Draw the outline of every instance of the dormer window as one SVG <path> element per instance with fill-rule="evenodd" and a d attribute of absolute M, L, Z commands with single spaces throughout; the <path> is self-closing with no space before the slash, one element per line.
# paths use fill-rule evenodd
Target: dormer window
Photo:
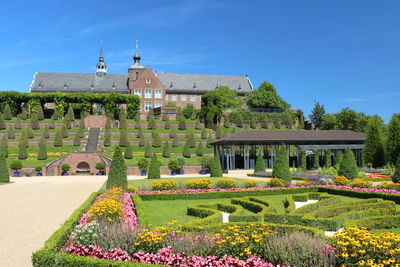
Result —
<path fill-rule="evenodd" d="M 115 84 L 114 83 L 113 81 L 112 89 L 115 90 L 116 88 Z"/>
<path fill-rule="evenodd" d="M 92 82 L 91 86 L 91 90 L 94 90 L 94 84 Z"/>
<path fill-rule="evenodd" d="M 64 90 L 66 90 L 68 88 L 66 82 L 64 85 Z"/>
<path fill-rule="evenodd" d="M 40 90 L 42 87 L 42 85 L 40 81 L 38 87 Z"/>
<path fill-rule="evenodd" d="M 169 87 L 172 88 L 173 86 L 172 82 L 171 82 Z"/>
<path fill-rule="evenodd" d="M 149 84 L 151 83 L 151 79 L 150 78 L 146 78 L 146 83 Z"/>
<path fill-rule="evenodd" d="M 238 90 L 239 92 L 241 89 L 241 85 L 239 85 Z"/>
<path fill-rule="evenodd" d="M 196 83 L 197 82 L 194 82 L 193 89 L 196 89 L 197 88 Z"/>

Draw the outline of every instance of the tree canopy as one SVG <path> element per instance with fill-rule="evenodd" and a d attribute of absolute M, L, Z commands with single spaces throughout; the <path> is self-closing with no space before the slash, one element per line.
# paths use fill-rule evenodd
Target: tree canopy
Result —
<path fill-rule="evenodd" d="M 275 87 L 270 83 L 265 81 L 259 86 L 258 90 L 252 92 L 246 95 L 246 101 L 250 108 L 266 108 L 287 109 L 291 106 L 278 95 Z"/>

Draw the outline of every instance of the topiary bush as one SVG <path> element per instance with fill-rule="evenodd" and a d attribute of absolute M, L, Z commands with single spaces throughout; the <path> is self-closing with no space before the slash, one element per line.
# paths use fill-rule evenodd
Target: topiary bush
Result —
<path fill-rule="evenodd" d="M 182 153 L 183 157 L 188 158 L 192 157 L 191 156 L 190 148 L 189 143 L 187 140 L 183 149 L 183 152 Z"/>
<path fill-rule="evenodd" d="M 12 118 L 11 108 L 10 107 L 8 103 L 7 103 L 4 108 L 3 113 L 5 121 L 6 120 L 11 120 Z"/>
<path fill-rule="evenodd" d="M 81 146 L 80 135 L 79 137 L 79 132 L 78 130 L 75 134 L 75 136 L 73 142 L 73 146 Z"/>
<path fill-rule="evenodd" d="M 126 129 L 122 129 L 120 132 L 119 146 L 122 147 L 126 147 L 128 143 L 128 134 Z"/>
<path fill-rule="evenodd" d="M 161 147 L 161 140 L 160 136 L 158 132 L 156 132 L 153 134 L 153 138 L 152 147 L 156 147 L 155 148 Z"/>
<path fill-rule="evenodd" d="M 13 160 L 10 164 L 10 168 L 15 171 L 17 171 L 21 169 L 22 169 L 22 162 L 19 160 Z M 7 172 L 8 174 L 8 171 Z"/>
<path fill-rule="evenodd" d="M 56 129 L 55 137 L 54 142 L 54 147 L 59 147 L 63 146 L 63 142 L 62 138 L 61 131 L 60 129 Z"/>
<path fill-rule="evenodd" d="M 127 184 L 128 184 L 127 180 L 127 176 L 125 162 L 119 147 L 117 146 L 114 152 L 106 184 L 106 188 L 108 189 L 114 187 L 119 187 L 126 188 Z"/>
<path fill-rule="evenodd" d="M 40 128 L 38 118 L 36 114 L 32 114 L 31 117 L 31 128 L 34 130 L 36 130 Z"/>
<path fill-rule="evenodd" d="M 16 122 L 14 126 L 16 130 L 17 129 L 21 129 L 21 120 L 19 116 L 17 116 Z"/>
<path fill-rule="evenodd" d="M 145 154 L 144 154 L 146 158 L 152 158 L 152 150 L 150 145 L 147 141 L 145 147 Z"/>
<path fill-rule="evenodd" d="M 206 130 L 205 127 L 203 127 L 201 133 L 201 139 L 207 139 L 207 137 L 208 135 Z"/>
<path fill-rule="evenodd" d="M 177 137 L 177 134 L 175 128 L 173 128 L 170 130 L 169 137 L 169 138 L 173 138 Z"/>
<path fill-rule="evenodd" d="M 4 134 L 0 144 L 0 153 L 2 153 L 6 159 L 7 157 L 8 159 L 8 143 L 7 138 Z"/>
<path fill-rule="evenodd" d="M 0 152 L 0 183 L 8 183 L 9 181 L 9 173 L 6 161 L 6 158 L 4 154 Z"/>
<path fill-rule="evenodd" d="M 201 155 L 202 157 L 204 152 L 203 151 L 203 147 L 202 142 L 200 142 L 196 150 L 196 155 L 201 157 Z"/>
<path fill-rule="evenodd" d="M 163 152 L 162 151 L 162 156 L 165 158 L 170 158 L 171 155 L 169 145 L 167 141 L 166 141 L 164 145 Z"/>
<path fill-rule="evenodd" d="M 8 139 L 15 139 L 15 132 L 13 128 L 14 127 L 9 126 L 7 134 Z"/>
<path fill-rule="evenodd" d="M 4 116 L 3 113 L 0 113 L 0 130 L 4 130 L 6 127 L 4 120 Z"/>
<path fill-rule="evenodd" d="M 286 146 L 282 145 L 281 145 L 277 147 L 277 158 L 273 168 L 272 176 L 278 178 L 282 179 L 286 181 L 291 181 L 291 175 L 289 165 L 289 161 L 288 156 L 286 150 Z"/>
<path fill-rule="evenodd" d="M 150 179 L 160 179 L 160 164 L 155 153 L 154 153 L 150 162 L 148 176 L 147 178 Z"/>
<path fill-rule="evenodd" d="M 168 163 L 168 168 L 172 171 L 178 171 L 180 168 L 181 167 L 179 163 L 176 159 L 170 159 Z"/>
<path fill-rule="evenodd" d="M 179 142 L 177 137 L 174 137 L 172 144 L 172 147 L 178 147 L 179 146 Z"/>
<path fill-rule="evenodd" d="M 256 161 L 254 173 L 255 171 L 255 173 L 260 172 L 265 172 L 265 162 L 261 151 L 260 151 L 257 156 Z"/>
<path fill-rule="evenodd" d="M 125 150 L 124 157 L 126 159 L 132 159 L 133 157 L 133 153 L 132 144 L 131 146 L 130 142 L 128 142 Z"/>
<path fill-rule="evenodd" d="M 216 154 L 215 154 L 211 165 L 210 176 L 211 177 L 222 177 L 222 169 L 219 154 L 217 151 Z"/>
<path fill-rule="evenodd" d="M 68 136 L 68 131 L 66 125 L 64 125 L 66 124 L 62 125 L 61 130 L 61 137 L 63 138 L 67 138 Z"/>
<path fill-rule="evenodd" d="M 21 146 L 19 149 L 18 154 L 18 158 L 19 160 L 23 160 L 27 159 L 28 155 L 27 157 L 27 153 L 26 146 Z"/>
<path fill-rule="evenodd" d="M 63 163 L 61 166 L 61 168 L 63 171 L 64 172 L 68 172 L 70 169 L 70 165 L 67 163 Z"/>
<path fill-rule="evenodd" d="M 200 160 L 200 164 L 201 162 L 202 169 L 210 171 L 211 169 L 211 165 L 213 161 L 213 157 L 212 156 L 208 156 L 207 155 L 203 156 Z"/>
<path fill-rule="evenodd" d="M 44 136 L 42 136 L 41 140 L 40 138 L 39 146 L 39 150 L 37 158 L 39 160 L 46 160 L 47 158 L 47 147 L 46 142 Z"/>
<path fill-rule="evenodd" d="M 147 171 L 149 167 L 149 162 L 146 158 L 142 158 L 138 160 L 137 164 L 138 168 L 142 171 Z"/>
<path fill-rule="evenodd" d="M 47 123 L 44 128 L 43 135 L 45 139 L 49 139 L 50 137 L 49 129 L 48 128 Z"/>
<path fill-rule="evenodd" d="M 186 123 L 186 119 L 183 117 L 179 119 L 178 128 L 180 130 L 186 130 L 187 128 Z"/>
<path fill-rule="evenodd" d="M 344 176 L 349 179 L 352 179 L 357 178 L 358 174 L 358 168 L 355 159 L 353 151 L 349 148 L 346 148 L 346 150 L 342 161 L 339 168 L 338 173 L 339 176 Z"/>

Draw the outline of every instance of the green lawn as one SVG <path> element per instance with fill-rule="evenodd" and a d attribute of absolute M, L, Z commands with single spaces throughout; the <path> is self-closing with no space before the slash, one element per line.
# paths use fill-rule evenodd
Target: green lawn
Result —
<path fill-rule="evenodd" d="M 394 228 L 392 229 L 379 229 L 371 230 L 372 233 L 381 234 L 379 233 L 387 232 L 391 232 L 395 233 L 400 234 L 400 228 Z"/>
<path fill-rule="evenodd" d="M 47 152 L 66 152 L 73 151 L 82 147 L 82 144 L 79 148 L 79 146 L 68 145 L 64 145 L 60 147 L 55 147 L 51 145 L 47 145 L 46 148 L 47 148 Z M 17 146 L 9 146 L 8 149 L 9 154 L 17 154 L 19 150 L 19 147 Z M 39 150 L 39 146 L 29 146 L 27 149 L 27 153 L 37 153 Z"/>
<path fill-rule="evenodd" d="M 60 157 L 49 157 L 45 160 L 39 160 L 35 157 L 31 158 L 27 158 L 26 160 L 21 160 L 23 168 L 24 167 L 32 167 L 43 166 L 52 161 Z M 17 157 L 10 157 L 8 158 L 7 159 L 7 165 L 9 165 L 13 160 L 17 160 Z"/>

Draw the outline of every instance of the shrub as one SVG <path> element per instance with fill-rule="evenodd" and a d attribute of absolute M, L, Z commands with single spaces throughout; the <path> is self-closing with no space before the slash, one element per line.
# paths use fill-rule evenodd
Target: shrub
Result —
<path fill-rule="evenodd" d="M 162 121 L 166 121 L 170 119 L 169 118 L 167 111 L 164 111 L 162 117 Z"/>
<path fill-rule="evenodd" d="M 337 151 L 335 157 L 335 168 L 339 170 L 339 168 L 343 159 L 343 152 L 341 151 Z"/>
<path fill-rule="evenodd" d="M 146 158 L 142 158 L 138 160 L 137 164 L 138 168 L 142 171 L 147 171 L 149 166 L 149 162 Z"/>
<path fill-rule="evenodd" d="M 222 128 L 219 126 L 218 125 L 216 132 L 216 139 L 218 139 L 222 138 L 223 133 L 222 132 Z"/>
<path fill-rule="evenodd" d="M 27 112 L 25 108 L 23 108 L 20 115 L 21 120 L 27 120 L 28 116 Z"/>
<path fill-rule="evenodd" d="M 70 120 L 73 121 L 75 120 L 75 116 L 74 111 L 71 104 L 70 103 L 67 113 L 68 115 Z"/>
<path fill-rule="evenodd" d="M 8 139 L 15 139 L 15 133 L 14 129 L 10 126 L 8 129 L 7 135 Z"/>
<path fill-rule="evenodd" d="M 117 146 L 114 152 L 106 184 L 106 188 L 109 189 L 115 186 L 115 187 L 119 187 L 124 188 L 127 186 L 127 176 L 125 163 L 119 147 Z"/>
<path fill-rule="evenodd" d="M 126 112 L 125 108 L 121 108 L 119 114 L 119 128 L 122 130 L 127 130 L 127 121 Z"/>
<path fill-rule="evenodd" d="M 147 141 L 146 143 L 145 148 L 145 157 L 148 158 L 152 158 L 152 150 L 150 145 Z"/>
<path fill-rule="evenodd" d="M 182 110 L 183 115 L 186 119 L 190 119 L 191 118 L 193 113 L 195 112 L 195 108 L 194 108 L 193 104 L 187 104 Z"/>
<path fill-rule="evenodd" d="M 21 146 L 19 149 L 18 154 L 18 158 L 19 160 L 23 160 L 27 159 L 28 155 L 27 157 L 27 153 L 26 146 Z"/>
<path fill-rule="evenodd" d="M 169 137 L 169 138 L 173 138 L 177 137 L 177 134 L 175 128 L 173 128 L 170 130 Z"/>
<path fill-rule="evenodd" d="M 159 179 L 160 177 L 160 164 L 155 153 L 154 153 L 150 162 L 149 170 L 147 179 Z"/>
<path fill-rule="evenodd" d="M 34 138 L 34 134 L 31 127 L 29 125 L 26 129 L 25 134 L 26 132 L 26 137 L 30 139 Z"/>
<path fill-rule="evenodd" d="M 46 142 L 44 137 L 43 135 L 39 143 L 39 148 L 38 157 L 37 155 L 38 160 L 46 160 L 47 158 L 47 149 Z"/>
<path fill-rule="evenodd" d="M 287 186 L 287 181 L 284 180 L 279 178 L 271 178 L 270 180 L 266 182 L 267 186 L 272 187 L 283 187 Z"/>
<path fill-rule="evenodd" d="M 319 157 L 319 150 L 315 150 L 314 153 L 314 169 L 318 170 L 320 168 Z"/>
<path fill-rule="evenodd" d="M 201 157 L 202 155 L 203 157 L 203 148 L 202 143 L 201 141 L 198 145 L 197 149 L 196 150 L 196 155 Z"/>
<path fill-rule="evenodd" d="M 71 120 L 69 115 L 67 115 L 69 114 L 65 115 L 63 122 L 63 123 L 66 127 L 67 129 L 71 129 Z"/>
<path fill-rule="evenodd" d="M 336 176 L 333 181 L 334 184 L 337 185 L 346 185 L 350 183 L 350 180 L 343 176 Z"/>
<path fill-rule="evenodd" d="M 277 158 L 273 168 L 272 176 L 278 178 L 283 179 L 287 181 L 291 181 L 291 175 L 290 171 L 289 164 L 288 156 L 286 151 L 286 147 L 282 145 L 279 145 L 277 149 Z"/>
<path fill-rule="evenodd" d="M 6 159 L 7 157 L 8 159 L 8 143 L 7 138 L 4 134 L 0 144 L 0 153 L 2 153 Z M 26 147 L 24 144 L 23 145 Z"/>
<path fill-rule="evenodd" d="M 393 183 L 400 183 L 400 156 L 398 160 L 397 160 L 394 173 L 391 177 Z"/>
<path fill-rule="evenodd" d="M 179 163 L 176 159 L 173 159 L 169 160 L 168 164 L 168 168 L 172 171 L 176 171 L 180 169 L 181 167 Z"/>
<path fill-rule="evenodd" d="M 201 135 L 201 139 L 207 139 L 207 132 L 204 126 L 202 128 Z"/>
<path fill-rule="evenodd" d="M 210 175 L 210 177 L 222 177 L 222 169 L 220 159 L 218 151 L 214 156 L 211 166 Z"/>
<path fill-rule="evenodd" d="M 205 145 L 209 148 L 213 147 L 212 146 L 210 143 L 212 140 L 211 133 L 209 133 L 207 141 L 207 145 Z"/>
<path fill-rule="evenodd" d="M 255 173 L 260 172 L 265 172 L 265 162 L 263 158 L 262 152 L 259 152 L 256 159 L 255 169 L 254 171 Z"/>
<path fill-rule="evenodd" d="M 153 130 L 157 128 L 156 125 L 155 119 L 154 117 L 154 113 L 152 109 L 151 109 L 148 114 L 148 127 L 146 128 Z"/>
<path fill-rule="evenodd" d="M 225 189 L 230 188 L 236 188 L 237 186 L 237 185 L 234 179 L 228 178 L 220 178 L 222 179 L 218 179 L 216 183 L 216 188 L 221 188 Z"/>
<path fill-rule="evenodd" d="M 12 118 L 11 108 L 10 107 L 8 103 L 5 106 L 3 112 L 5 121 L 6 120 L 11 120 Z"/>
<path fill-rule="evenodd" d="M 49 130 L 47 124 L 46 124 L 44 128 L 44 130 L 43 135 L 45 139 L 49 139 L 50 137 Z"/>
<path fill-rule="evenodd" d="M 49 129 L 55 129 L 55 123 L 53 117 L 50 121 L 48 128 L 49 126 Z"/>
<path fill-rule="evenodd" d="M 187 129 L 186 122 L 185 118 L 183 117 L 179 119 L 178 128 L 180 130 L 185 130 Z"/>
<path fill-rule="evenodd" d="M 142 129 L 143 128 L 139 128 L 137 132 L 136 137 L 139 138 L 144 137 L 144 135 Z"/>
<path fill-rule="evenodd" d="M 22 162 L 19 160 L 13 160 L 10 164 L 10 168 L 15 171 L 22 169 Z M 8 171 L 7 172 L 8 174 Z"/>
<path fill-rule="evenodd" d="M 177 138 L 178 137 L 174 137 L 174 138 L 172 142 L 172 147 L 178 147 L 179 146 L 179 142 Z"/>
<path fill-rule="evenodd" d="M 169 145 L 167 141 L 166 141 L 164 145 L 163 152 L 162 151 L 162 156 L 165 158 L 170 158 L 170 153 L 171 155 Z"/>
<path fill-rule="evenodd" d="M 258 187 L 258 182 L 254 180 L 247 179 L 243 182 L 243 186 L 246 188 L 249 188 Z"/>
<path fill-rule="evenodd" d="M 106 121 L 105 128 L 106 130 L 110 130 L 111 128 L 111 120 L 109 116 L 107 116 Z M 84 122 L 81 118 L 81 123 L 83 121 Z"/>
<path fill-rule="evenodd" d="M 183 157 L 188 158 L 192 157 L 191 156 L 190 148 L 189 143 L 187 140 L 183 149 L 183 152 L 182 153 Z"/>
<path fill-rule="evenodd" d="M 106 166 L 104 162 L 100 161 L 102 162 L 97 162 L 95 166 L 96 169 L 100 171 L 105 169 Z"/>
<path fill-rule="evenodd" d="M 177 182 L 174 180 L 171 179 L 167 180 L 153 181 L 151 185 L 152 186 L 152 190 L 162 191 L 165 190 L 176 190 L 177 188 Z"/>
<path fill-rule="evenodd" d="M 119 146 L 122 147 L 126 147 L 129 141 L 128 140 L 128 136 L 127 129 L 122 129 L 120 132 Z"/>
<path fill-rule="evenodd" d="M 341 163 L 338 171 L 338 175 L 343 176 L 344 176 L 349 179 L 352 179 L 357 178 L 358 174 L 358 168 L 355 159 L 354 154 L 350 148 L 347 148 L 345 152 L 344 157 Z"/>
<path fill-rule="evenodd" d="M 189 134 L 188 132 L 187 138 L 188 144 L 189 142 L 189 147 L 192 148 L 196 147 L 196 143 L 194 135 L 191 131 Z"/>
<path fill-rule="evenodd" d="M 146 143 L 144 136 L 141 136 L 139 140 L 139 144 L 138 142 L 139 147 L 145 147 Z"/>
<path fill-rule="evenodd" d="M 110 137 L 111 136 L 105 135 L 104 144 L 105 147 L 107 147 L 111 146 L 111 142 Z"/>
<path fill-rule="evenodd" d="M 128 142 L 125 150 L 124 157 L 126 159 L 131 159 L 133 158 L 133 154 L 132 145 L 131 146 L 130 142 Z"/>
<path fill-rule="evenodd" d="M 371 187 L 372 183 L 372 182 L 362 179 L 354 179 L 353 181 L 352 179 L 350 185 L 354 187 L 364 188 L 368 188 Z"/>
<path fill-rule="evenodd" d="M 60 129 L 56 129 L 55 137 L 54 142 L 54 147 L 59 147 L 63 146 L 63 142 L 62 138 L 61 131 Z"/>
<path fill-rule="evenodd" d="M 299 158 L 299 164 L 298 164 L 300 169 L 306 170 L 307 168 L 307 156 L 305 151 L 303 150 L 301 150 Z"/>
<path fill-rule="evenodd" d="M 229 128 L 230 127 L 230 123 L 229 116 L 227 115 L 225 115 L 223 116 L 224 120 L 223 125 L 225 128 Z"/>
<path fill-rule="evenodd" d="M 66 126 L 64 125 L 62 125 L 61 130 L 61 137 L 63 138 L 67 138 L 68 136 L 68 131 Z"/>
<path fill-rule="evenodd" d="M 9 173 L 6 161 L 6 158 L 4 154 L 0 152 L 0 183 L 8 183 L 9 181 Z"/>
<path fill-rule="evenodd" d="M 332 165 L 332 159 L 331 161 L 332 155 L 330 150 L 325 150 L 325 163 L 324 168 L 330 168 Z"/>
<path fill-rule="evenodd" d="M 152 146 L 156 148 L 161 147 L 161 141 L 159 133 L 155 132 L 153 136 L 153 139 Z"/>
<path fill-rule="evenodd" d="M 18 116 L 16 120 L 15 127 L 15 129 L 21 129 L 21 120 L 19 116 Z"/>
<path fill-rule="evenodd" d="M 41 172 L 42 170 L 42 166 L 36 166 L 35 169 L 36 172 Z"/>
<path fill-rule="evenodd" d="M 196 130 L 200 130 L 202 127 L 202 125 L 199 119 L 196 120 L 195 128 Z"/>
<path fill-rule="evenodd" d="M 164 129 L 171 129 L 171 125 L 169 120 L 170 119 L 166 120 L 164 127 Z"/>
<path fill-rule="evenodd" d="M 31 117 L 31 128 L 34 130 L 36 130 L 40 128 L 39 125 L 38 118 L 36 114 L 32 114 Z"/>
<path fill-rule="evenodd" d="M 64 163 L 61 165 L 61 169 L 65 172 L 69 171 L 70 169 L 70 165 L 68 163 Z"/>
<path fill-rule="evenodd" d="M 250 119 L 250 128 L 255 129 L 257 128 L 257 125 L 255 116 L 251 116 Z"/>
<path fill-rule="evenodd" d="M 197 179 L 186 181 L 185 184 L 186 188 L 191 189 L 210 189 L 212 188 L 212 184 L 210 179 L 205 178 L 203 179 Z"/>
<path fill-rule="evenodd" d="M 73 142 L 73 146 L 81 146 L 80 135 L 79 137 L 79 132 L 78 130 L 75 134 L 75 136 Z"/>
<path fill-rule="evenodd" d="M 0 113 L 0 130 L 4 130 L 6 128 L 4 120 L 4 116 L 3 113 Z"/>
<path fill-rule="evenodd" d="M 213 157 L 211 156 L 205 155 L 200 159 L 200 163 L 202 167 L 202 169 L 210 171 L 211 170 L 211 166 L 213 159 Z"/>

